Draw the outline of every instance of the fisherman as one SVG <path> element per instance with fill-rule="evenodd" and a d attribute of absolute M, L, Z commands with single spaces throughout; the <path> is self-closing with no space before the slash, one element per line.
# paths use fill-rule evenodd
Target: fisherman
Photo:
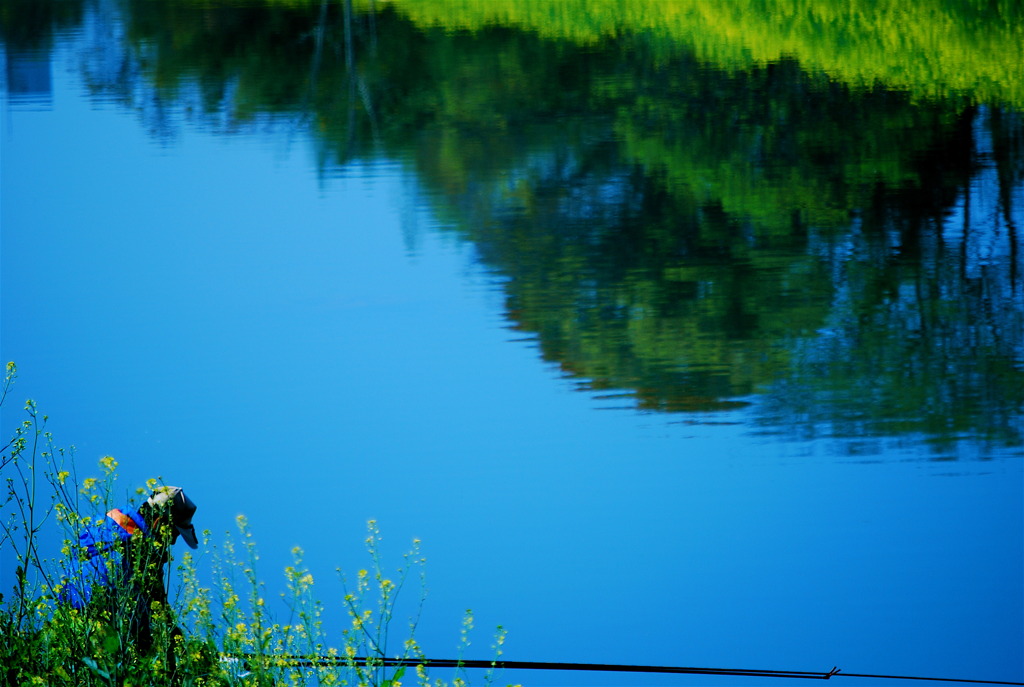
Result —
<path fill-rule="evenodd" d="M 140 655 L 148 655 L 154 644 L 153 625 L 154 611 L 169 611 L 163 568 L 170 558 L 170 549 L 180 536 L 190 548 L 197 549 L 198 541 L 192 519 L 196 506 L 180 487 L 160 486 L 137 510 L 131 507 L 116 508 L 109 511 L 102 523 L 86 528 L 79 536 L 81 555 L 73 562 L 70 577 L 65 579 L 59 598 L 77 609 L 88 609 L 110 619 L 118 618 L 128 622 L 118 624 L 127 627 Z M 170 636 L 172 646 L 168 648 L 168 670 L 174 672 L 173 641 L 183 633 L 175 626 Z"/>

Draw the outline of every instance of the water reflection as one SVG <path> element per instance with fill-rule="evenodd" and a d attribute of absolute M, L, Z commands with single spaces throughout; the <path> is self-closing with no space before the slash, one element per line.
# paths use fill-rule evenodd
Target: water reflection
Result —
<path fill-rule="evenodd" d="M 54 32 L 79 23 L 82 17 L 82 3 L 37 3 L 30 0 L 13 0 L 0 11 L 0 40 L 3 44 L 4 78 L 5 93 L 10 104 L 21 109 L 49 109 L 52 104 L 52 77 L 51 54 Z"/>
<path fill-rule="evenodd" d="M 5 55 L 6 65 L 7 93 L 12 103 L 46 109 L 52 102 L 52 84 L 50 59 L 48 52 L 22 51 L 12 50 L 8 47 Z"/>
<path fill-rule="evenodd" d="M 181 121 L 226 134 L 273 128 L 310 135 L 322 177 L 356 158 L 388 157 L 413 168 L 447 229 L 475 245 L 481 261 L 503 277 L 506 317 L 513 328 L 535 339 L 541 356 L 598 393 L 633 399 L 641 409 L 670 412 L 718 411 L 749 405 L 767 431 L 808 436 L 917 436 L 948 457 L 964 439 L 1002 447 L 1021 445 L 1024 404 L 1024 286 L 1021 243 L 1024 122 L 1012 103 L 1014 84 L 998 91 L 1004 100 L 985 103 L 986 93 L 923 98 L 912 81 L 894 90 L 806 70 L 798 58 L 722 66 L 707 61 L 714 49 L 642 33 L 601 34 L 586 40 L 463 20 L 464 31 L 447 31 L 443 17 L 426 18 L 416 2 L 383 7 L 347 3 L 197 6 L 177 1 L 126 6 L 123 34 L 113 16 L 93 15 L 94 54 L 83 70 L 96 93 L 140 111 L 154 134 L 171 141 Z"/>

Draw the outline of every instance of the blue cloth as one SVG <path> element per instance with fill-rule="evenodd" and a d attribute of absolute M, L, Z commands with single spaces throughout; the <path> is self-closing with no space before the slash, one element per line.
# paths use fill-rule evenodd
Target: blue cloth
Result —
<path fill-rule="evenodd" d="M 97 588 L 112 588 L 119 583 L 124 583 L 129 573 L 124 562 L 124 544 L 133 534 L 109 514 L 100 524 L 84 528 L 79 537 L 80 554 L 71 560 L 69 575 L 64 580 L 59 596 L 60 600 L 79 609 L 84 608 L 91 600 Z M 143 536 L 149 535 L 148 527 L 140 514 L 132 508 L 120 508 L 120 513 L 132 520 Z"/>

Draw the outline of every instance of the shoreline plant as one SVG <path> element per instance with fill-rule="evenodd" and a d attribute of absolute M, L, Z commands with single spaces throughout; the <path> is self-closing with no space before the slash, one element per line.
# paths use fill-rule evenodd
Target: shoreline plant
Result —
<path fill-rule="evenodd" d="M 457 666 L 448 681 L 430 677 L 428 660 L 415 637 L 426 593 L 421 541 L 415 539 L 394 574 L 387 573 L 380 547 L 381 535 L 376 522 L 370 519 L 365 542 L 370 561 L 350 583 L 339 568 L 343 594 L 338 604 L 348 623 L 335 638 L 325 629 L 326 605 L 314 593 L 314 578 L 299 547 L 292 550 L 293 563 L 285 568 L 284 619 L 278 619 L 267 598 L 267 588 L 257 572 L 259 554 L 246 517 L 238 516 L 238 542 L 228 534 L 222 544 L 212 543 L 210 531 L 204 531 L 198 557 L 188 550 L 164 572 L 170 578 L 175 568 L 179 578 L 167 604 L 154 602 L 151 609 L 153 645 L 148 652 L 139 651 L 132 580 L 148 571 L 133 567 L 127 580 L 111 568 L 112 588 L 102 592 L 103 603 L 91 602 L 80 610 L 61 600 L 61 591 L 86 557 L 77 539 L 81 529 L 100 522 L 116 506 L 118 461 L 108 455 L 99 461 L 100 475 L 78 478 L 74 450 L 58 448 L 34 402 L 30 400 L 11 440 L 0 449 L 0 476 L 5 481 L 0 503 L 0 564 L 15 568 L 13 589 L 0 589 L 0 685 L 158 686 L 171 685 L 263 687 L 286 685 L 389 687 L 413 684 L 423 687 L 467 687 L 466 671 Z M 395 641 L 399 594 L 410 580 L 419 578 L 420 595 L 401 642 Z M 492 686 L 506 633 L 498 626 L 491 669 L 484 675 L 484 685 Z M 462 661 L 473 623 L 472 613 L 467 610 L 460 633 L 457 659 Z M 8 363 L 0 391 L 0 407 L 7 398 L 18 373 L 14 362 Z M 132 505 L 145 500 L 161 480 L 151 479 L 128 498 Z M 200 561 L 210 553 L 210 583 L 200 572 Z"/>

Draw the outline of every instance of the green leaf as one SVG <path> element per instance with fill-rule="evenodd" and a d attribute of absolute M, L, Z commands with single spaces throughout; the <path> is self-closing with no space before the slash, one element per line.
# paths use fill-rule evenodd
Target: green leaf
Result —
<path fill-rule="evenodd" d="M 103 640 L 102 645 L 104 652 L 111 654 L 115 653 L 120 647 L 120 642 L 116 633 L 110 632 Z"/>
<path fill-rule="evenodd" d="M 386 680 L 381 683 L 381 687 L 390 687 L 400 680 L 405 673 L 406 669 L 406 666 L 400 666 L 395 672 L 391 678 Z"/>
<path fill-rule="evenodd" d="M 95 674 L 107 680 L 111 679 L 108 671 L 101 669 L 93 658 L 89 657 L 82 658 L 82 662 Z"/>

